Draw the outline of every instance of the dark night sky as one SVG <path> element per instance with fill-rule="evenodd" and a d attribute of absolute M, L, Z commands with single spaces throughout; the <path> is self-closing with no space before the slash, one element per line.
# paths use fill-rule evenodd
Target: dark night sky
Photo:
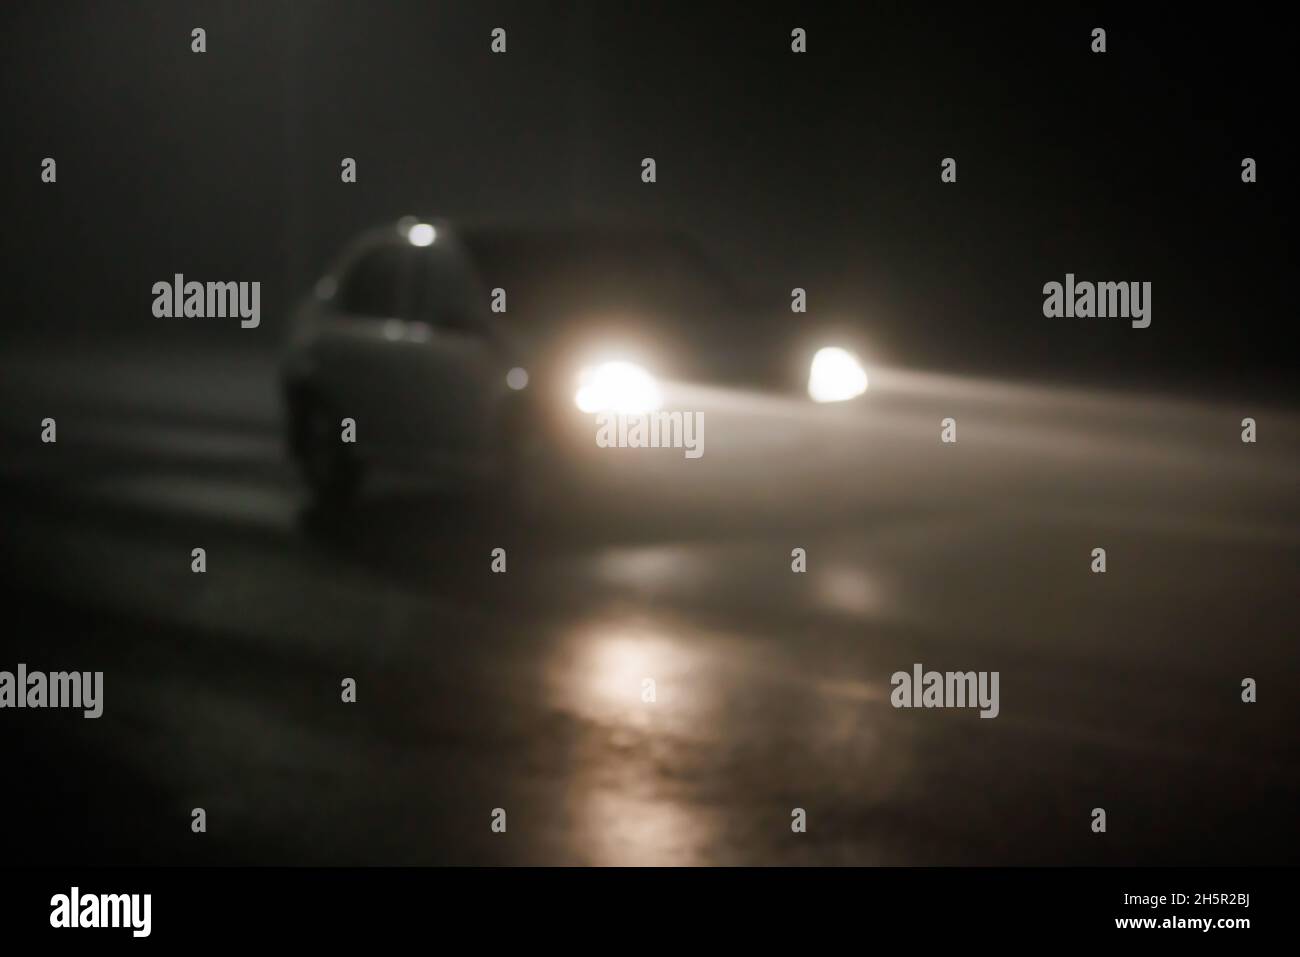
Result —
<path fill-rule="evenodd" d="M 855 321 L 893 362 L 1011 376 L 1196 388 L 1207 379 L 1233 391 L 1286 391 L 1291 360 L 1280 339 L 1292 312 L 1282 218 L 1291 197 L 1282 136 L 1292 121 L 1286 33 L 1247 16 L 1135 13 L 1122 5 L 1027 11 L 874 9 L 868 4 L 769 7 L 680 5 L 427 3 L 150 3 L 6 4 L 3 67 L 9 303 L 6 336 L 68 346 L 143 342 L 274 346 L 284 308 L 356 230 L 414 210 L 457 219 L 564 220 L 576 217 L 676 225 L 690 232 L 782 311 L 795 284 L 810 290 L 810 315 L 790 322 Z M 255 337 L 232 326 L 161 325 L 150 315 L 150 285 L 180 270 L 197 278 L 262 280 L 265 321 Z M 1152 280 L 1154 325 L 1141 332 L 1118 320 L 1045 320 L 1040 287 L 1070 271 L 1093 280 Z M 1238 163 L 1247 154 L 1259 160 L 1261 183 L 1242 185 Z M 487 45 L 492 26 L 509 30 L 509 53 L 493 57 Z M 639 181 L 640 157 L 656 157 L 660 182 L 649 188 Z M 359 184 L 339 183 L 340 157 L 358 158 Z M 1107 27 L 1110 53 L 1089 53 L 1089 30 Z M 810 53 L 789 53 L 791 27 L 808 29 Z M 39 183 L 39 160 L 58 160 L 58 186 Z M 208 29 L 208 54 L 189 53 L 191 27 Z M 958 184 L 939 183 L 941 157 L 958 159 Z"/>

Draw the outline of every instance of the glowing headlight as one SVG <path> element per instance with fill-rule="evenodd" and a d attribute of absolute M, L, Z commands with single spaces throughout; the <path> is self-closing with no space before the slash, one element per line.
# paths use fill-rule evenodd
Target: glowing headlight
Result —
<path fill-rule="evenodd" d="M 413 245 L 419 247 L 426 247 L 432 245 L 436 238 L 436 229 L 429 223 L 415 223 L 409 227 L 406 235 L 409 242 Z"/>
<path fill-rule="evenodd" d="M 844 401 L 865 393 L 867 386 L 867 375 L 855 357 L 849 351 L 836 347 L 828 347 L 818 350 L 811 363 L 808 385 L 809 396 L 815 401 L 821 403 Z"/>
<path fill-rule="evenodd" d="M 587 368 L 579 374 L 578 389 L 574 397 L 575 404 L 583 413 L 610 412 L 626 414 L 638 414 L 658 409 L 663 401 L 660 390 L 654 378 L 644 369 L 630 362 L 614 361 Z"/>

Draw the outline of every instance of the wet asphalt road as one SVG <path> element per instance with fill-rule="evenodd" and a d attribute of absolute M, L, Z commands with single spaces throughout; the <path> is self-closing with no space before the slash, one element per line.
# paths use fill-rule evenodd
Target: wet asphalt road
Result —
<path fill-rule="evenodd" d="M 239 356 L 177 363 L 144 356 L 85 365 L 16 357 L 4 367 L 4 597 L 9 615 L 2 668 L 104 670 L 105 717 L 90 722 L 68 712 L 0 711 L 5 755 L 11 862 L 693 864 L 1295 863 L 1299 857 L 1300 695 L 1294 607 L 1300 524 L 1294 488 L 1300 421 L 1289 411 L 1025 388 L 948 377 L 882 372 L 855 409 L 818 409 L 776 398 L 684 389 L 675 400 L 707 415 L 704 458 L 614 449 L 588 468 L 599 491 L 556 493 L 541 510 L 511 511 L 464 490 L 386 483 L 347 515 L 314 513 L 282 453 L 269 363 Z M 889 676 L 918 662 L 930 669 L 1000 671 L 1001 714 L 891 708 Z M 1241 416 L 1259 417 L 1261 443 L 1241 445 Z M 43 415 L 59 417 L 58 446 L 37 441 Z M 939 444 L 939 419 L 958 418 L 958 445 Z M 1107 548 L 1108 573 L 1089 573 L 1090 550 Z M 1240 680 L 1258 679 L 1259 703 L 1240 702 Z M 190 573 L 192 547 L 207 549 L 208 573 Z M 507 574 L 490 572 L 492 548 L 507 548 Z M 207 810 L 208 833 L 189 832 L 193 807 Z M 358 702 L 340 703 L 342 678 L 357 679 Z M 1108 833 L 1091 833 L 1092 808 L 1107 809 Z M 793 547 L 807 549 L 807 574 L 790 572 Z M 791 809 L 807 810 L 808 833 L 791 833 Z M 492 809 L 506 809 L 507 833 L 491 832 Z"/>

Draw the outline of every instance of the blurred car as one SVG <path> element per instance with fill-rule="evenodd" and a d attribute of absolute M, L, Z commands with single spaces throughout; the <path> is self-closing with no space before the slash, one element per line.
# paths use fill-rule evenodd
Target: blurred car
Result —
<path fill-rule="evenodd" d="M 409 218 L 364 234 L 348 246 L 295 312 L 282 369 L 290 447 L 318 498 L 337 501 L 352 497 L 366 472 L 378 466 L 483 476 L 504 484 L 525 473 L 561 426 L 597 412 L 644 413 L 661 407 L 665 380 L 797 391 L 818 401 L 850 399 L 866 388 L 866 377 L 855 357 L 842 347 L 796 348 L 790 318 L 756 308 L 730 278 L 683 236 L 667 232 L 605 228 L 529 229 L 454 227 L 448 223 Z M 355 420 L 356 442 L 341 441 L 343 418 Z"/>

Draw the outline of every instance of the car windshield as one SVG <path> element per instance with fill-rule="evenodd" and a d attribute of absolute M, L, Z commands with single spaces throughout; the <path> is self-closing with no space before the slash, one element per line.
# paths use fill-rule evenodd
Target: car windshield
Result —
<path fill-rule="evenodd" d="M 643 312 L 681 316 L 737 311 L 744 299 L 729 277 L 690 242 L 682 238 L 640 233 L 591 231 L 587 232 L 486 233 L 467 238 L 485 285 L 508 290 L 511 314 L 533 319 L 551 315 L 572 315 L 594 311 Z"/>

